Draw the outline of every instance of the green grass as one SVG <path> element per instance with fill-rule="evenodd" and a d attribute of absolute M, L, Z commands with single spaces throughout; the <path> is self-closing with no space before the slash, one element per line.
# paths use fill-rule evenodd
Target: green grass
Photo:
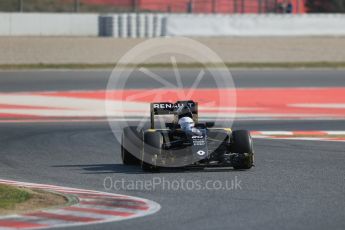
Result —
<path fill-rule="evenodd" d="M 224 63 L 229 68 L 345 68 L 345 62 L 293 62 L 259 63 L 246 63 Z M 111 69 L 115 67 L 116 63 L 112 63 L 90 64 L 86 63 L 64 64 L 47 64 L 39 63 L 37 64 L 0 64 L 0 69 L 5 70 L 35 69 L 102 69 L 109 68 Z M 170 68 L 172 67 L 170 63 L 152 63 L 150 64 L 141 64 L 137 65 L 131 64 L 125 65 L 121 65 L 121 67 L 126 68 L 138 67 L 157 68 Z M 179 63 L 178 66 L 180 68 L 189 68 L 212 67 L 219 67 L 222 65 L 215 63 L 211 63 L 204 65 L 200 63 Z"/>
<path fill-rule="evenodd" d="M 13 208 L 15 204 L 23 202 L 27 200 L 31 197 L 30 193 L 26 191 L 15 187 L 4 185 L 0 185 L 0 209 L 11 209 Z"/>

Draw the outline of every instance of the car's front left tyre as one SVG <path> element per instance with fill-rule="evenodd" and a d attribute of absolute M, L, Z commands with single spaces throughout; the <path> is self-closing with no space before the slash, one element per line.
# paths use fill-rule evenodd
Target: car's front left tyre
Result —
<path fill-rule="evenodd" d="M 125 127 L 123 130 L 122 138 L 121 143 L 121 153 L 122 163 L 126 165 L 140 165 L 140 161 L 141 162 L 139 158 L 142 144 L 142 132 L 137 130 L 137 127 L 131 126 L 129 127 Z M 135 156 L 137 155 L 138 157 Z"/>
<path fill-rule="evenodd" d="M 153 172 L 157 172 L 161 169 L 160 168 L 157 164 L 157 158 L 161 156 L 163 141 L 163 137 L 161 133 L 159 132 L 153 132 L 149 131 L 151 132 L 145 132 L 144 134 L 144 138 L 143 140 L 144 144 L 141 161 L 141 167 L 143 171 Z"/>

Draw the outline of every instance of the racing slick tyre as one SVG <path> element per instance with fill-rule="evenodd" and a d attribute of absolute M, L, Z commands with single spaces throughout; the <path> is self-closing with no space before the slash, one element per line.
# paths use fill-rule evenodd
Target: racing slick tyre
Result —
<path fill-rule="evenodd" d="M 124 165 L 140 165 L 140 159 L 139 159 L 134 155 L 131 153 L 137 153 L 139 158 L 139 155 L 142 148 L 142 132 L 137 130 L 137 127 L 131 126 L 129 127 L 125 127 L 123 130 L 122 138 L 121 143 L 121 155 L 122 161 Z"/>
<path fill-rule="evenodd" d="M 161 154 L 163 142 L 163 137 L 161 133 L 159 132 L 148 132 L 144 133 L 144 146 L 142 154 L 141 165 L 141 167 L 143 171 L 154 172 L 159 172 L 159 168 L 156 163 L 157 157 L 159 157 Z"/>
<path fill-rule="evenodd" d="M 232 135 L 233 137 L 232 152 L 238 154 L 233 160 L 233 165 L 234 169 L 249 169 L 253 166 L 254 160 L 254 155 L 252 139 L 249 131 L 245 130 L 235 130 L 237 131 L 233 131 Z"/>

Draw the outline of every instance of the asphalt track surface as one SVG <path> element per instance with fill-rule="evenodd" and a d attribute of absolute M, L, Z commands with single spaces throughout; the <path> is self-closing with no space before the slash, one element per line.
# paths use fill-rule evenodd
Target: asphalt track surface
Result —
<path fill-rule="evenodd" d="M 345 156 L 344 143 L 336 142 L 329 142 L 255 139 L 254 143 L 256 156 L 256 167 L 248 171 L 220 170 L 167 170 L 157 174 L 144 173 L 137 167 L 122 166 L 120 158 L 120 147 L 106 122 L 66 123 L 42 123 L 0 124 L 0 174 L 2 179 L 11 179 L 30 182 L 43 183 L 105 191 L 103 184 L 105 178 L 110 177 L 114 180 L 137 181 L 151 181 L 158 178 L 168 181 L 181 180 L 201 181 L 203 185 L 209 180 L 218 180 L 222 182 L 234 180 L 240 181 L 240 188 L 232 190 L 205 190 L 165 189 L 158 185 L 154 190 L 136 189 L 124 189 L 107 191 L 146 198 L 161 203 L 162 209 L 154 215 L 127 221 L 79 227 L 73 229 L 231 229 L 345 229 Z M 106 82 L 99 81 L 89 73 L 81 80 L 83 72 L 74 71 L 70 72 L 62 71 L 54 72 L 10 72 L 16 77 L 12 79 L 3 79 L 8 72 L 0 74 L 1 91 L 59 90 L 74 89 L 96 89 L 105 87 Z M 326 121 L 237 121 L 234 125 L 234 129 L 267 130 L 345 130 L 345 122 L 340 120 Z M 290 71 L 256 71 L 243 72 L 239 71 L 237 83 L 241 87 L 280 86 L 296 86 L 296 82 L 286 79 Z M 324 86 L 326 82 L 321 76 L 327 72 L 327 86 L 344 86 L 344 71 L 291 71 L 291 78 L 302 79 L 298 85 L 313 87 Z M 272 80 L 277 75 L 281 80 Z M 107 72 L 97 71 L 103 74 Z"/>
<path fill-rule="evenodd" d="M 81 71 L 77 70 L 73 71 L 60 70 L 32 71 L 0 71 L 0 92 L 36 91 L 67 90 L 90 90 L 105 89 L 112 70 L 87 70 Z M 342 69 L 338 70 L 247 70 L 230 70 L 236 87 L 240 88 L 257 87 L 340 87 L 345 86 L 345 70 Z M 135 71 L 130 76 L 126 85 L 131 88 L 152 88 L 161 87 L 161 84 L 139 71 Z M 199 71 L 194 69 L 181 70 L 183 75 L 182 82 L 184 87 L 190 87 L 193 83 Z M 172 70 L 154 69 L 152 71 L 157 74 L 162 78 L 168 81 L 176 84 L 174 73 Z M 209 77 L 211 73 L 207 72 L 201 82 L 199 87 L 215 87 L 215 82 L 213 79 L 218 77 L 216 76 Z"/>

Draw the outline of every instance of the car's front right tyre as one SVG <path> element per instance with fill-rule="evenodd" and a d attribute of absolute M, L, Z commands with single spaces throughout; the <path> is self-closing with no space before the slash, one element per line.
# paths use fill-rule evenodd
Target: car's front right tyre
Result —
<path fill-rule="evenodd" d="M 249 169 L 253 166 L 254 162 L 254 155 L 253 144 L 251 136 L 249 131 L 245 130 L 237 130 L 232 132 L 233 144 L 232 142 L 231 152 L 238 154 L 234 158 L 232 164 L 235 170 L 236 169 Z"/>

